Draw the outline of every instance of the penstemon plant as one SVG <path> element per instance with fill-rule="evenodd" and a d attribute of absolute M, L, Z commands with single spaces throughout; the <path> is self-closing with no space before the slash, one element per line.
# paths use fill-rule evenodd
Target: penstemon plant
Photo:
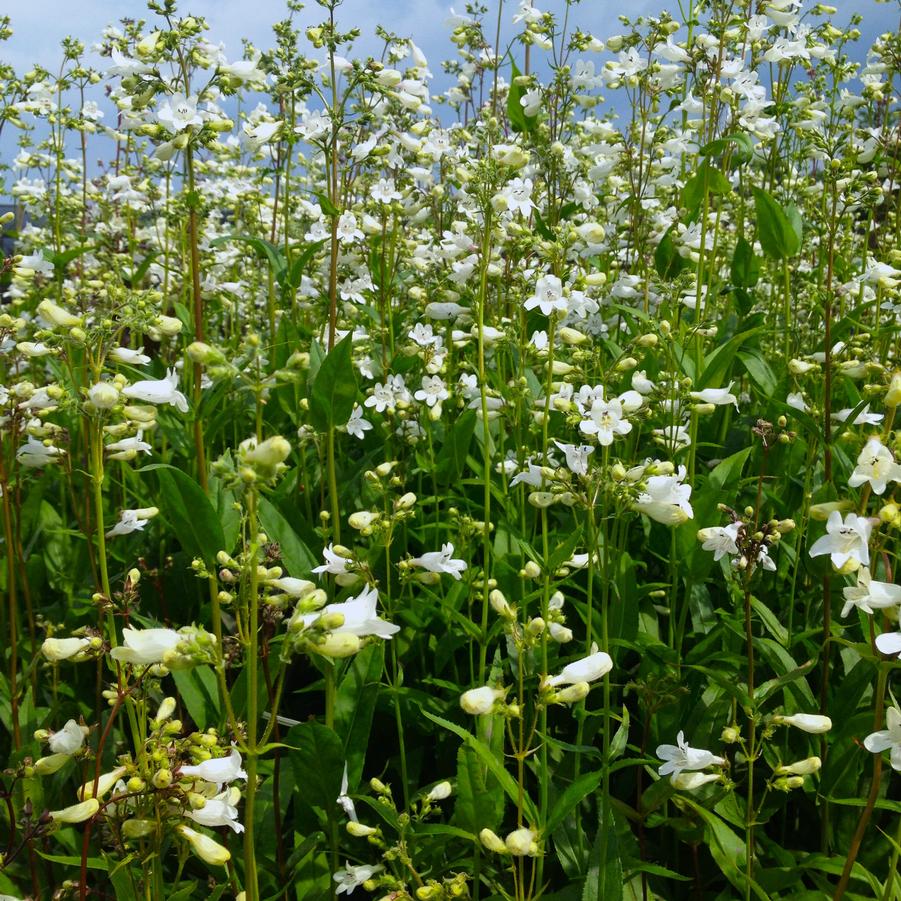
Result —
<path fill-rule="evenodd" d="M 694 0 L 658 15 L 620 16 L 620 34 L 589 34 L 579 4 L 467 6 L 447 19 L 454 56 L 434 72 L 416 39 L 380 26 L 369 44 L 337 0 L 317 0 L 312 19 L 292 0 L 269 45 L 230 56 L 205 21 L 169 0 L 151 0 L 146 15 L 108 26 L 94 48 L 67 37 L 56 68 L 0 66 L 0 179 L 12 202 L 0 219 L 0 636 L 0 899 L 331 899 L 347 893 L 390 901 L 617 901 L 621 899 L 901 899 L 899 612 L 901 313 L 901 38 L 896 27 L 861 46 L 866 14 L 788 0 Z M 0 18 L 0 43 L 15 39 L 15 16 Z"/>

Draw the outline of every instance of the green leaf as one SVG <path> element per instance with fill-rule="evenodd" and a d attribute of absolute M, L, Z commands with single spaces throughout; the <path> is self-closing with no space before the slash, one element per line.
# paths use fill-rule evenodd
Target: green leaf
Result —
<path fill-rule="evenodd" d="M 351 790 L 358 785 L 362 775 L 384 664 L 385 642 L 377 642 L 368 646 L 355 656 L 338 687 L 335 703 L 335 729 L 344 742 L 344 756 L 348 769 L 348 780 Z"/>
<path fill-rule="evenodd" d="M 722 387 L 730 367 L 740 347 L 752 337 L 763 330 L 764 326 L 759 326 L 740 333 L 736 335 L 710 353 L 704 360 L 703 368 L 697 379 L 699 390 L 709 387 Z"/>
<path fill-rule="evenodd" d="M 744 366 L 752 380 L 760 389 L 764 396 L 768 398 L 772 397 L 778 384 L 778 380 L 769 364 L 758 350 L 743 350 L 736 353 L 739 359 Z"/>
<path fill-rule="evenodd" d="M 182 547 L 190 556 L 202 558 L 208 565 L 215 565 L 217 553 L 225 548 L 226 542 L 219 517 L 208 497 L 198 483 L 183 471 L 166 464 L 151 464 L 138 471 L 156 471 L 160 489 L 160 506 L 165 517 L 172 526 Z"/>
<path fill-rule="evenodd" d="M 215 673 L 209 666 L 199 666 L 185 670 L 172 670 L 172 675 L 178 689 L 178 696 L 184 703 L 193 721 L 200 730 L 206 729 L 208 725 L 215 725 L 219 719 L 218 690 Z"/>
<path fill-rule="evenodd" d="M 730 193 L 731 187 L 729 182 L 719 169 L 711 165 L 709 160 L 705 159 L 699 167 L 697 172 L 688 180 L 683 188 L 681 196 L 681 204 L 693 215 L 698 211 L 707 194 L 724 195 Z"/>
<path fill-rule="evenodd" d="M 508 90 L 507 105 L 507 114 L 512 130 L 516 132 L 532 132 L 537 124 L 537 116 L 527 116 L 521 103 L 521 99 L 525 93 L 517 81 L 521 74 L 513 61 L 510 86 Z"/>
<path fill-rule="evenodd" d="M 326 194 L 316 194 L 316 199 L 322 211 L 327 217 L 334 218 L 338 217 L 340 215 L 340 211 Z"/>
<path fill-rule="evenodd" d="M 519 787 L 515 781 L 491 748 L 462 727 L 428 711 L 422 710 L 424 716 L 461 738 L 471 747 L 482 760 L 500 784 L 505 792 L 514 804 L 519 804 Z M 523 799 L 524 812 L 531 824 L 536 825 L 540 822 L 537 806 L 528 794 L 524 792 Z"/>
<path fill-rule="evenodd" d="M 289 575 L 300 578 L 307 578 L 313 567 L 317 565 L 317 560 L 304 542 L 299 538 L 289 522 L 267 498 L 260 498 L 258 512 L 260 522 L 269 539 L 278 543 L 281 560 Z"/>
<path fill-rule="evenodd" d="M 294 771 L 298 790 L 298 796 L 311 806 L 320 808 L 327 813 L 334 810 L 340 792 L 344 768 L 343 745 L 337 733 L 322 724 L 314 722 L 305 722 L 290 729 L 285 737 L 285 743 L 294 749 L 287 753 Z"/>
<path fill-rule="evenodd" d="M 747 884 L 745 873 L 746 851 L 745 842 L 718 816 L 682 793 L 680 797 L 705 823 L 705 841 L 709 848 L 712 856 L 723 874 L 738 891 L 743 893 Z M 752 879 L 751 888 L 758 898 L 767 899 L 766 893 Z"/>
<path fill-rule="evenodd" d="M 557 799 L 551 809 L 544 827 L 544 834 L 553 836 L 554 831 L 576 807 L 581 802 L 593 793 L 597 788 L 603 775 L 603 769 L 595 772 L 582 774 L 579 778 L 573 781 Z"/>
<path fill-rule="evenodd" d="M 268 263 L 274 276 L 278 277 L 285 266 L 285 259 L 282 251 L 272 243 L 264 239 L 249 235 L 239 234 L 228 234 L 212 240 L 209 245 L 212 248 L 231 242 L 238 242 L 245 243 L 254 250 L 259 257 Z"/>
<path fill-rule="evenodd" d="M 801 236 L 799 232 L 800 216 L 794 221 L 782 206 L 768 192 L 756 187 L 753 189 L 758 229 L 758 239 L 766 255 L 775 260 L 787 259 L 797 254 L 801 245 Z"/>
<path fill-rule="evenodd" d="M 660 277 L 667 280 L 675 279 L 685 266 L 686 262 L 679 254 L 672 236 L 675 225 L 671 225 L 664 234 L 654 251 L 654 261 L 657 272 Z"/>
<path fill-rule="evenodd" d="M 756 286 L 759 279 L 760 269 L 760 262 L 754 253 L 752 245 L 742 237 L 738 239 L 731 263 L 730 272 L 731 283 L 737 287 L 748 288 Z"/>
<path fill-rule="evenodd" d="M 459 747 L 457 755 L 457 787 L 454 811 L 454 820 L 458 827 L 476 835 L 484 828 L 497 829 L 503 816 L 503 789 L 488 769 L 473 747 L 465 744 Z M 499 734 L 503 736 L 503 730 L 499 730 Z"/>
<path fill-rule="evenodd" d="M 448 424 L 443 445 L 437 456 L 436 463 L 436 477 L 440 485 L 445 486 L 453 485 L 460 477 L 463 472 L 477 420 L 476 410 L 467 410 L 457 419 Z"/>
<path fill-rule="evenodd" d="M 299 288 L 304 271 L 310 263 L 318 250 L 322 247 L 325 241 L 323 240 L 307 245 L 300 254 L 291 261 L 290 268 L 286 266 L 280 273 L 279 283 L 288 291 L 293 292 Z"/>
<path fill-rule="evenodd" d="M 332 427 L 345 424 L 350 417 L 357 394 L 357 385 L 352 358 L 352 334 L 348 334 L 325 356 L 310 385 L 310 413 L 313 424 L 322 433 Z"/>
<path fill-rule="evenodd" d="M 619 845 L 612 807 L 599 803 L 599 824 L 596 837 L 589 857 L 590 865 L 585 880 L 581 897 L 583 901 L 622 901 L 624 889 L 622 867 L 619 851 Z"/>

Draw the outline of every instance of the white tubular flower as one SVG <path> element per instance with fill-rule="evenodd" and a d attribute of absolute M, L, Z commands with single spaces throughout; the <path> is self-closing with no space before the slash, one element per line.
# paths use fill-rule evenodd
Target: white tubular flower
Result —
<path fill-rule="evenodd" d="M 672 774 L 675 778 L 685 771 L 697 771 L 713 765 L 720 766 L 725 765 L 725 760 L 709 751 L 702 749 L 693 748 L 686 743 L 684 737 L 684 732 L 680 731 L 677 736 L 677 745 L 660 745 L 656 750 L 656 755 L 664 761 L 659 770 L 660 777 Z"/>
<path fill-rule="evenodd" d="M 70 755 L 74 754 L 83 747 L 86 731 L 73 719 L 69 719 L 62 729 L 52 734 L 49 739 L 48 744 L 52 752 Z"/>
<path fill-rule="evenodd" d="M 687 473 L 685 466 L 680 466 L 678 472 L 674 474 L 652 476 L 648 478 L 645 492 L 641 493 L 634 505 L 635 509 L 643 513 L 653 520 L 667 526 L 677 526 L 693 517 L 693 510 L 689 500 L 691 493 L 691 486 L 683 483 Z"/>
<path fill-rule="evenodd" d="M 127 770 L 126 766 L 121 766 L 109 772 L 100 775 L 97 785 L 96 797 L 101 798 L 110 791 L 125 774 Z M 77 790 L 76 794 L 80 801 L 86 800 L 95 797 L 94 788 L 94 780 L 92 779 L 85 783 Z"/>
<path fill-rule="evenodd" d="M 123 630 L 123 644 L 110 650 L 111 657 L 121 663 L 126 663 L 134 665 L 149 665 L 161 663 L 166 652 L 175 649 L 181 640 L 181 636 L 174 630 L 166 628 L 152 628 L 140 630 L 127 627 Z"/>
<path fill-rule="evenodd" d="M 183 824 L 179 824 L 175 830 L 189 843 L 194 854 L 206 863 L 212 866 L 224 866 L 231 858 L 230 851 L 205 834 L 198 832 Z"/>
<path fill-rule="evenodd" d="M 232 745 L 229 755 L 218 758 L 213 758 L 196 765 L 182 766 L 179 771 L 180 777 L 197 778 L 220 786 L 239 779 L 247 780 L 247 773 L 242 767 L 242 757 L 236 746 Z"/>
<path fill-rule="evenodd" d="M 344 893 L 348 895 L 384 868 L 380 865 L 368 865 L 352 866 L 348 861 L 344 868 L 334 873 L 333 879 L 337 884 L 335 891 L 336 895 Z"/>
<path fill-rule="evenodd" d="M 557 276 L 551 274 L 542 276 L 537 281 L 535 287 L 535 293 L 524 302 L 524 309 L 529 310 L 539 308 L 544 315 L 549 316 L 555 311 L 565 313 L 569 307 L 564 296 L 562 282 Z"/>
<path fill-rule="evenodd" d="M 96 814 L 100 807 L 99 801 L 94 798 L 90 799 L 60 810 L 50 812 L 49 815 L 54 822 L 65 824 L 75 824 L 83 822 Z"/>
<path fill-rule="evenodd" d="M 727 388 L 721 388 L 717 389 L 711 388 L 690 392 L 690 397 L 694 400 L 701 403 L 717 405 L 722 405 L 735 404 L 736 411 L 738 408 L 738 398 L 730 392 L 733 384 L 731 381 Z"/>
<path fill-rule="evenodd" d="M 839 571 L 853 571 L 862 565 L 866 566 L 870 562 L 868 544 L 872 526 L 871 520 L 853 513 L 848 513 L 843 520 L 839 511 L 833 509 L 827 520 L 827 534 L 818 538 L 810 548 L 809 553 L 811 557 L 829 555 L 833 566 Z"/>
<path fill-rule="evenodd" d="M 45 658 L 53 663 L 74 658 L 91 647 L 91 639 L 83 637 L 72 637 L 59 639 L 50 637 L 42 643 L 41 651 Z"/>
<path fill-rule="evenodd" d="M 875 754 L 881 753 L 886 750 L 890 750 L 890 756 L 891 764 L 894 770 L 901 772 L 901 710 L 896 705 L 887 709 L 886 714 L 886 729 L 872 733 L 865 738 L 864 745 L 867 750 Z"/>
<path fill-rule="evenodd" d="M 460 580 L 462 572 L 467 568 L 467 564 L 461 559 L 453 559 L 454 544 L 449 542 L 442 545 L 442 551 L 429 552 L 419 557 L 410 559 L 409 563 L 433 573 L 443 573 L 450 574 L 456 580 Z"/>
<path fill-rule="evenodd" d="M 188 412 L 188 400 L 178 389 L 179 380 L 175 368 L 169 370 L 165 378 L 158 380 L 142 380 L 127 386 L 122 390 L 122 394 L 128 398 L 156 405 L 167 404 L 174 406 L 182 413 Z"/>
<path fill-rule="evenodd" d="M 613 664 L 612 658 L 605 652 L 598 650 L 596 643 L 592 648 L 591 654 L 565 666 L 559 674 L 546 678 L 543 683 L 545 687 L 555 687 L 560 685 L 573 684 L 585 682 L 590 683 L 596 681 L 604 676 L 612 670 Z"/>
<path fill-rule="evenodd" d="M 488 685 L 468 690 L 460 697 L 460 705 L 465 712 L 472 715 L 486 715 L 492 712 L 497 701 L 503 698 L 505 694 L 504 690 Z"/>
<path fill-rule="evenodd" d="M 877 636 L 875 641 L 877 649 L 883 654 L 901 659 L 901 632 L 888 632 Z"/>
<path fill-rule="evenodd" d="M 794 726 L 802 731 L 813 734 L 822 734 L 828 732 L 832 727 L 832 722 L 829 717 L 821 715 L 800 713 L 788 716 L 780 715 L 775 716 L 773 720 L 778 724 Z"/>
<path fill-rule="evenodd" d="M 851 586 L 843 588 L 843 594 L 845 601 L 841 614 L 844 619 L 855 606 L 871 616 L 876 609 L 887 609 L 901 604 L 901 586 L 895 584 L 873 580 L 868 567 L 862 567 L 857 571 L 858 581 L 856 586 Z"/>
<path fill-rule="evenodd" d="M 672 785 L 679 790 L 686 790 L 691 791 L 713 782 L 718 782 L 722 780 L 721 774 L 715 773 L 689 772 L 682 772 L 677 775 L 674 773 L 670 779 Z"/>
<path fill-rule="evenodd" d="M 223 826 L 227 826 L 237 833 L 244 832 L 244 826 L 238 820 L 238 809 L 230 804 L 226 792 L 212 799 L 207 799 L 203 807 L 185 811 L 185 815 L 198 824 L 212 828 Z"/>
<path fill-rule="evenodd" d="M 702 542 L 702 549 L 714 552 L 714 559 L 717 563 L 724 556 L 739 553 L 736 541 L 742 524 L 736 522 L 724 527 L 710 527 L 699 529 L 697 536 Z"/>
<path fill-rule="evenodd" d="M 880 496 L 885 492 L 888 482 L 901 482 L 901 467 L 897 464 L 891 451 L 883 445 L 879 438 L 874 437 L 869 439 L 857 458 L 857 464 L 849 480 L 849 487 L 858 487 L 868 482 L 873 492 Z"/>
<path fill-rule="evenodd" d="M 507 835 L 504 843 L 507 850 L 512 856 L 538 856 L 539 852 L 536 833 L 532 830 L 524 827 L 516 830 Z"/>

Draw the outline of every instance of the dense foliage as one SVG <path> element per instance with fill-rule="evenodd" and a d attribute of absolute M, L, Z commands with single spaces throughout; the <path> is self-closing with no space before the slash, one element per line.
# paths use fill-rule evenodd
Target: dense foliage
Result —
<path fill-rule="evenodd" d="M 412 40 L 382 30 L 380 59 L 358 58 L 336 0 L 319 0 L 325 21 L 300 33 L 293 6 L 266 51 L 248 45 L 237 63 L 210 39 L 205 22 L 155 0 L 146 22 L 125 20 L 101 36 L 105 71 L 93 71 L 78 40 L 65 41 L 58 71 L 0 69 L 0 130 L 21 145 L 2 171 L 16 207 L 3 221 L 15 248 L 3 261 L 0 321 L 0 723 L 0 891 L 3 898 L 316 899 L 354 892 L 385 900 L 901 899 L 901 708 L 897 705 L 901 443 L 893 427 L 901 396 L 901 118 L 897 101 L 901 38 L 896 31 L 861 49 L 857 22 L 833 24 L 828 6 L 713 0 L 630 22 L 604 40 L 577 29 L 579 7 L 555 17 L 524 2 L 490 17 L 475 4 L 449 20 L 456 53 L 435 96 L 427 59 Z"/>

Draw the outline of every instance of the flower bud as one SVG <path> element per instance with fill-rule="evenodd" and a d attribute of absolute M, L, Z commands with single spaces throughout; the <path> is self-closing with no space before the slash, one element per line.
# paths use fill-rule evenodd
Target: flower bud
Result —
<path fill-rule="evenodd" d="M 34 773 L 38 776 L 45 776 L 53 774 L 59 770 L 71 759 L 71 755 L 64 753 L 56 753 L 38 759 L 34 764 Z"/>
<path fill-rule="evenodd" d="M 133 840 L 145 837 L 149 835 L 154 831 L 156 821 L 148 819 L 128 819 L 122 823 L 122 831 L 123 837 L 129 840 Z"/>
<path fill-rule="evenodd" d="M 98 812 L 100 805 L 98 799 L 91 798 L 75 805 L 56 811 L 51 811 L 49 815 L 54 822 L 68 824 L 76 824 L 84 821 L 92 817 Z"/>
<path fill-rule="evenodd" d="M 460 704 L 463 710 L 471 715 L 486 715 L 492 712 L 496 701 L 503 698 L 505 692 L 501 689 L 494 688 L 488 685 L 469 690 L 460 697 Z"/>
<path fill-rule="evenodd" d="M 901 372 L 895 372 L 892 376 L 887 392 L 884 399 L 884 403 L 886 407 L 896 407 L 901 405 Z"/>
<path fill-rule="evenodd" d="M 188 841 L 194 854 L 210 866 L 224 866 L 231 858 L 230 851 L 208 836 L 198 832 L 181 823 L 176 829 L 181 836 Z"/>
<path fill-rule="evenodd" d="M 508 852 L 514 856 L 537 856 L 538 850 L 535 833 L 530 829 L 523 827 L 512 832 L 505 838 L 505 845 Z"/>
<path fill-rule="evenodd" d="M 375 828 L 353 821 L 351 821 L 346 824 L 346 830 L 351 836 L 358 837 L 367 837 L 375 834 L 379 831 Z"/>
<path fill-rule="evenodd" d="M 443 781 L 434 786 L 429 792 L 426 797 L 427 800 L 432 802 L 446 799 L 452 794 L 452 787 L 450 781 Z"/>
<path fill-rule="evenodd" d="M 479 838 L 483 846 L 490 851 L 500 854 L 508 854 L 507 848 L 503 840 L 490 829 L 484 828 L 479 832 Z"/>
<path fill-rule="evenodd" d="M 812 734 L 821 734 L 829 731 L 832 727 L 832 722 L 829 717 L 821 715 L 799 713 L 790 716 L 778 715 L 773 717 L 773 722 L 777 724 L 794 726 L 802 731 Z"/>
<path fill-rule="evenodd" d="M 82 326 L 82 319 L 70 313 L 52 301 L 48 300 L 44 300 L 37 306 L 37 311 L 42 317 L 54 326 L 65 328 L 72 328 Z"/>
<path fill-rule="evenodd" d="M 822 765 L 821 759 L 817 756 L 813 756 L 788 765 L 783 765 L 776 768 L 775 773 L 778 775 L 794 775 L 799 776 L 810 775 L 820 770 Z"/>
<path fill-rule="evenodd" d="M 332 632 L 323 641 L 314 646 L 315 651 L 324 656 L 336 659 L 342 659 L 356 654 L 361 649 L 361 641 L 359 637 L 349 632 Z"/>

